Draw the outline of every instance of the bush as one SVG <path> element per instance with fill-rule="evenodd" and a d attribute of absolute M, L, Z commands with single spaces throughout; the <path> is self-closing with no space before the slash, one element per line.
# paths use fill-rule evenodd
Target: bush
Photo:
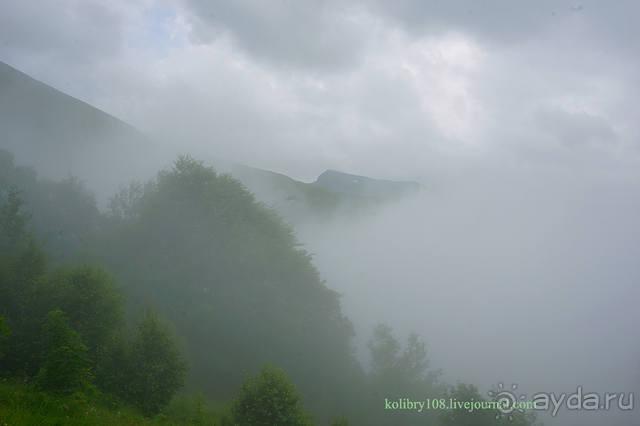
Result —
<path fill-rule="evenodd" d="M 163 409 L 163 414 L 169 419 L 180 424 L 199 425 L 234 426 L 234 424 L 231 420 L 228 406 L 217 406 L 210 403 L 202 392 L 194 395 L 176 395 L 167 408 Z"/>
<path fill-rule="evenodd" d="M 147 310 L 138 326 L 136 335 L 131 347 L 129 362 L 130 379 L 127 392 L 129 401 L 139 408 L 147 416 L 156 414 L 169 403 L 174 394 L 183 386 L 186 369 L 186 365 L 177 347 L 174 335 L 168 324 L 160 320 L 154 312 Z"/>
<path fill-rule="evenodd" d="M 43 332 L 46 338 L 49 349 L 44 362 L 35 381 L 39 388 L 62 394 L 70 394 L 83 388 L 89 382 L 89 366 L 90 362 L 87 356 L 87 348 L 81 341 L 80 336 L 70 327 L 63 311 L 57 310 L 49 312 L 43 327 Z"/>
<path fill-rule="evenodd" d="M 96 365 L 94 374 L 96 386 L 104 393 L 112 395 L 119 399 L 126 400 L 128 396 L 127 392 L 130 379 L 130 345 L 126 335 L 123 333 L 111 337 L 108 343 L 101 347 L 97 355 Z"/>
<path fill-rule="evenodd" d="M 305 413 L 295 386 L 282 370 L 265 364 L 258 375 L 245 379 L 232 403 L 231 410 L 233 419 L 236 424 L 243 425 L 306 425 L 311 424 L 309 415 Z"/>
<path fill-rule="evenodd" d="M 110 341 L 111 337 L 119 331 L 124 322 L 123 311 L 123 297 L 113 278 L 101 267 L 85 266 L 77 266 L 75 267 L 60 267 L 48 274 L 47 280 L 52 293 L 49 297 L 58 309 L 62 309 L 68 316 L 71 325 L 81 336 L 88 349 L 88 353 L 91 359 L 95 360 L 99 350 Z"/>

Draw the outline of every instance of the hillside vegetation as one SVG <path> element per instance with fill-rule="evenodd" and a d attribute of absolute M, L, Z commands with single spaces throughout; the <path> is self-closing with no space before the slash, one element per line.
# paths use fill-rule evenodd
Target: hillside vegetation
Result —
<path fill-rule="evenodd" d="M 468 424 L 468 416 L 446 417 L 435 411 L 419 412 L 385 410 L 385 399 L 439 397 L 456 390 L 438 382 L 436 372 L 430 368 L 424 342 L 414 334 L 402 345 L 388 326 L 380 325 L 369 340 L 371 367 L 365 370 L 354 356 L 353 327 L 340 308 L 340 297 L 323 282 L 308 253 L 301 248 L 293 232 L 275 212 L 258 203 L 238 181 L 186 156 L 145 184 L 132 184 L 112 197 L 109 212 L 99 212 L 90 193 L 75 179 L 58 182 L 41 181 L 32 170 L 15 166 L 10 153 L 0 152 L 1 169 L 0 182 L 0 315 L 3 332 L 0 341 L 0 419 L 8 424 L 145 424 L 152 421 L 156 424 L 311 424 Z M 492 414 L 476 425 L 504 424 Z M 467 397 L 482 399 L 475 388 L 464 388 Z M 531 424 L 532 418 L 517 414 L 521 425 Z"/>

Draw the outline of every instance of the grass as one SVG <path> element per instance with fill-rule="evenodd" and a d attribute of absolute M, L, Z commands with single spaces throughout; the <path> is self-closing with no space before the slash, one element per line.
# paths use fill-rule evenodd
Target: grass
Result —
<path fill-rule="evenodd" d="M 152 418 L 146 418 L 134 409 L 96 392 L 91 395 L 80 393 L 64 396 L 57 396 L 34 390 L 29 384 L 3 379 L 0 383 L 0 426 L 29 425 L 218 425 L 223 426 L 230 425 L 228 410 L 226 406 L 214 407 L 201 394 L 193 396 L 185 395 L 176 396 L 164 411 Z"/>

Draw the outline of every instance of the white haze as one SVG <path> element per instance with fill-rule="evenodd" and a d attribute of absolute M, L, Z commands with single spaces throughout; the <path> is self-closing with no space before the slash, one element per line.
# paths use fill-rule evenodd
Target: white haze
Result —
<path fill-rule="evenodd" d="M 604 176 L 600 179 L 562 173 L 480 172 L 476 170 L 386 209 L 363 221 L 304 228 L 300 233 L 315 256 L 315 262 L 329 282 L 343 294 L 344 307 L 355 323 L 361 348 L 375 323 L 387 322 L 404 337 L 409 332 L 417 332 L 428 342 L 432 367 L 443 369 L 443 380 L 449 382 L 473 382 L 485 392 L 500 383 L 519 385 L 519 392 L 530 395 L 540 392 L 574 392 L 580 384 L 586 391 L 603 392 L 637 391 L 640 377 L 640 347 L 636 334 L 640 313 L 637 308 L 640 246 L 640 231 L 637 225 L 640 207 L 638 182 L 619 176 Z M 576 421 L 566 412 L 559 415 L 556 422 L 543 418 L 548 424 L 602 424 L 602 416 L 582 412 Z M 619 424 L 631 424 L 626 414 Z"/>
<path fill-rule="evenodd" d="M 329 285 L 343 294 L 344 311 L 356 325 L 360 355 L 374 323 L 387 322 L 402 336 L 417 331 L 428 343 L 432 366 L 443 370 L 443 380 L 475 383 L 484 392 L 497 383 L 518 383 L 520 392 L 573 392 L 579 384 L 594 392 L 640 391 L 640 296 L 640 203 L 639 108 L 638 4 L 631 2 L 487 2 L 361 1 L 287 2 L 235 1 L 65 1 L 45 3 L 4 1 L 0 13 L 0 60 L 131 123 L 162 143 L 162 158 L 184 152 L 203 159 L 220 157 L 284 173 L 309 182 L 328 168 L 380 178 L 420 181 L 426 187 L 419 197 L 398 202 L 357 221 L 342 218 L 328 224 L 302 224 L 296 231 Z M 579 412 L 541 419 L 551 425 L 634 424 L 628 414 Z M 139 169 L 149 170 L 164 165 L 141 153 Z M 121 171 L 123 180 L 136 174 Z"/>

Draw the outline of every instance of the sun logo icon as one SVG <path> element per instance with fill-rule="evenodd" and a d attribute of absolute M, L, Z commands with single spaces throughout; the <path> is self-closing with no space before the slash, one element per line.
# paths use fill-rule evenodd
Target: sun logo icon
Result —
<path fill-rule="evenodd" d="M 488 390 L 488 395 L 493 399 L 491 400 L 499 403 L 498 412 L 496 415 L 496 420 L 501 417 L 508 416 L 508 420 L 513 421 L 513 414 L 515 410 L 524 414 L 525 410 L 519 406 L 518 402 L 526 400 L 526 395 L 522 394 L 517 397 L 516 392 L 518 385 L 514 383 L 511 385 L 510 389 L 506 389 L 503 383 L 498 383 L 497 389 Z"/>

